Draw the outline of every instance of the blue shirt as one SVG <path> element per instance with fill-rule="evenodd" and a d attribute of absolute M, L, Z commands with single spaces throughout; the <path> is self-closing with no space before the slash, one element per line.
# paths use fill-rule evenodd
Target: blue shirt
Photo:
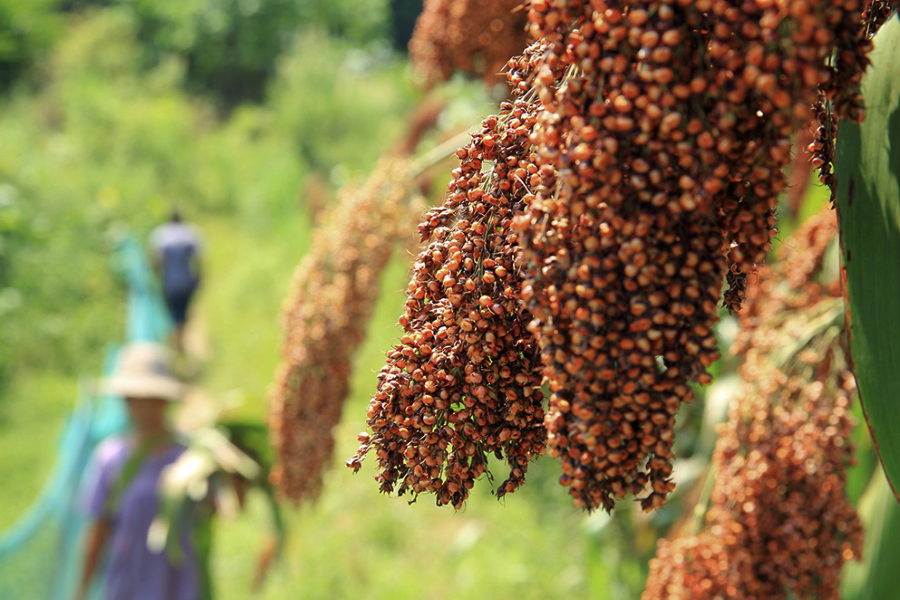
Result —
<path fill-rule="evenodd" d="M 158 227 L 151 233 L 150 244 L 154 254 L 161 267 L 161 278 L 164 292 L 170 295 L 189 295 L 197 286 L 198 280 L 194 267 L 194 261 L 199 257 L 201 245 L 199 234 L 189 225 L 179 222 L 169 222 Z"/>

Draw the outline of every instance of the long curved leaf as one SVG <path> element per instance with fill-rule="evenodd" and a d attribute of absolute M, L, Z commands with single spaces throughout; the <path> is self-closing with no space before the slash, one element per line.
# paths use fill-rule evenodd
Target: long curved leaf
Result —
<path fill-rule="evenodd" d="M 837 201 L 841 231 L 842 273 L 853 367 L 868 425 L 887 477 L 896 497 L 900 478 L 900 18 L 895 13 L 876 35 L 871 65 L 862 83 L 868 116 L 860 126 L 843 120 L 840 124 L 836 151 L 835 170 L 838 184 Z"/>
<path fill-rule="evenodd" d="M 866 531 L 862 562 L 849 561 L 845 564 L 841 587 L 841 599 L 846 600 L 879 600 L 896 597 L 897 583 L 896 567 L 900 560 L 900 506 L 896 503 L 885 480 L 878 473 L 872 480 L 859 502 L 858 508 Z"/>

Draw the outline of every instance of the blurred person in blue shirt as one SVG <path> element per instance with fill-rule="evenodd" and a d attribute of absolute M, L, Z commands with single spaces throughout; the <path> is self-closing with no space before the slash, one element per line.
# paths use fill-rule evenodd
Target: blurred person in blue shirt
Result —
<path fill-rule="evenodd" d="M 175 326 L 174 335 L 174 346 L 180 352 L 184 352 L 184 331 L 190 303 L 200 283 L 200 261 L 202 245 L 200 235 L 194 227 L 183 222 L 178 209 L 172 211 L 169 221 L 154 229 L 150 237 L 150 244 L 153 263 L 158 273 L 167 307 Z"/>

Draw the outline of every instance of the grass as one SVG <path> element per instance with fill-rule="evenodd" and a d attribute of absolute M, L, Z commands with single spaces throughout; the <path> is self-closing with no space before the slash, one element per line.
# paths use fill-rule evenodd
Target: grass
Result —
<path fill-rule="evenodd" d="M 26 377 L 15 378 L 5 392 L 5 397 L 0 403 L 0 456 L 5 457 L 0 462 L 0 479 L 3 483 L 2 501 L 0 505 L 0 531 L 4 530 L 15 522 L 36 499 L 53 468 L 58 444 L 64 425 L 61 417 L 69 412 L 78 393 L 78 382 L 70 377 L 51 372 L 39 372 Z"/>

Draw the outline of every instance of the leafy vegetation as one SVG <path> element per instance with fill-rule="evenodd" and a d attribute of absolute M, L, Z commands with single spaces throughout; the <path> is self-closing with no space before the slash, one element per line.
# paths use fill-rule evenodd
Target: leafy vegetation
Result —
<path fill-rule="evenodd" d="M 56 10 L 60 0 L 3 0 L 0 4 L 0 92 L 6 92 L 16 80 L 31 67 L 39 57 L 51 48 L 63 29 L 64 17 Z"/>
<path fill-rule="evenodd" d="M 66 13 L 81 13 L 89 9 L 114 9 L 134 21 L 134 33 L 141 44 L 136 49 L 141 66 L 152 67 L 175 57 L 185 66 L 184 86 L 191 91 L 204 93 L 220 107 L 231 108 L 246 100 L 262 101 L 268 84 L 276 72 L 278 58 L 291 48 L 299 31 L 313 24 L 356 45 L 385 44 L 391 33 L 385 0 L 341 1 L 313 0 L 27 0 L 3 0 L 0 4 L 0 79 L 6 88 L 30 70 L 65 34 Z"/>

